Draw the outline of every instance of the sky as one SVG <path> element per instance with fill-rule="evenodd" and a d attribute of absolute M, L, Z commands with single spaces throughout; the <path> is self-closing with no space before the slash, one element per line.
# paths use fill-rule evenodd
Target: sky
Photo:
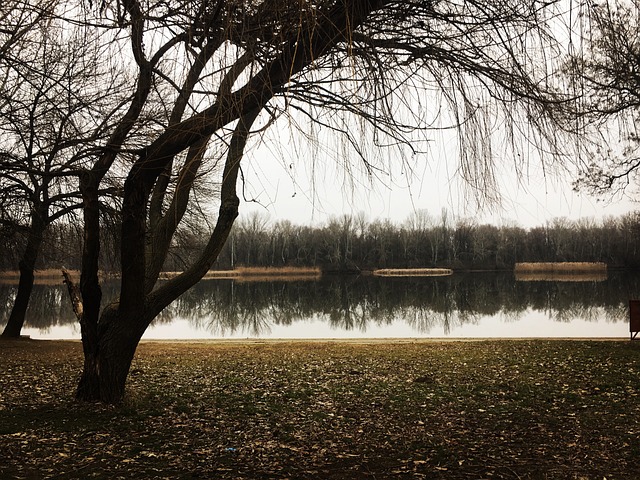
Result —
<path fill-rule="evenodd" d="M 347 172 L 339 166 L 342 150 L 320 135 L 320 152 L 297 144 L 305 140 L 287 131 L 286 123 L 279 120 L 275 124 L 276 133 L 248 155 L 248 163 L 243 158 L 244 200 L 241 205 L 241 218 L 253 212 L 261 212 L 274 221 L 285 219 L 297 224 L 320 225 L 333 217 L 364 212 L 369 220 L 388 219 L 400 223 L 415 211 L 426 210 L 432 218 L 439 219 L 445 208 L 452 220 L 469 219 L 477 223 L 490 223 L 498 226 L 515 224 L 527 228 L 543 225 L 557 218 L 601 220 L 606 217 L 617 216 L 639 209 L 640 193 L 629 190 L 623 195 L 596 198 L 586 193 L 573 191 L 572 181 L 577 177 L 575 171 L 543 169 L 534 143 L 536 136 L 527 124 L 520 124 L 517 130 L 524 134 L 518 147 L 525 158 L 518 171 L 509 156 L 517 156 L 506 144 L 492 152 L 498 159 L 496 173 L 500 203 L 477 202 L 458 174 L 457 145 L 447 126 L 444 133 L 429 131 L 429 151 L 411 159 L 413 170 L 410 175 L 394 158 L 383 159 L 383 168 L 372 182 L 357 167 Z M 583 29 L 581 12 L 574 12 L 573 21 L 571 15 L 558 15 L 555 28 L 560 44 L 574 45 L 577 38 L 571 35 L 569 25 L 576 20 L 576 28 Z M 413 93 L 419 96 L 399 103 L 411 109 L 425 108 L 435 120 L 447 110 L 436 93 L 433 98 L 421 98 L 422 93 Z M 499 138 L 507 137 L 505 120 L 488 107 L 486 120 L 490 130 Z M 444 113 L 443 125 L 452 125 L 450 118 Z M 318 163 L 309 159 L 317 155 L 322 158 Z M 567 10 L 574 4 L 562 5 L 558 8 Z M 364 145 L 370 140 L 362 135 Z M 390 156 L 394 153 L 381 153 Z"/>
<path fill-rule="evenodd" d="M 450 220 L 467 219 L 479 224 L 518 225 L 527 228 L 543 225 L 555 218 L 563 217 L 573 220 L 584 218 L 599 220 L 611 216 L 618 216 L 640 209 L 638 202 L 629 190 L 624 196 L 598 198 L 572 190 L 572 172 L 552 173 L 542 168 L 539 162 L 531 161 L 524 174 L 518 174 L 509 162 L 499 162 L 497 175 L 500 203 L 478 205 L 468 187 L 464 186 L 455 170 L 457 163 L 449 156 L 441 154 L 427 160 L 417 158 L 416 167 L 410 176 L 393 167 L 378 175 L 378 179 L 370 181 L 357 172 L 348 173 L 340 166 L 324 164 L 310 172 L 309 162 L 294 156 L 282 155 L 267 148 L 258 148 L 250 157 L 249 165 L 244 170 L 244 201 L 241 200 L 240 218 L 248 216 L 252 212 L 260 212 L 273 221 L 286 219 L 295 224 L 308 225 L 321 225 L 333 217 L 364 212 L 368 220 L 387 219 L 400 223 L 416 210 L 426 210 L 433 219 L 440 219 L 443 209 L 447 210 Z"/>

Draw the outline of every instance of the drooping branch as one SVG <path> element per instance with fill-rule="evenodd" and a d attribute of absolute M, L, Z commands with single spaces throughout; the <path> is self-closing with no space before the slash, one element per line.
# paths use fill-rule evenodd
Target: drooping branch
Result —
<path fill-rule="evenodd" d="M 260 111 L 279 89 L 283 88 L 291 77 L 313 63 L 314 59 L 326 54 L 339 42 L 348 41 L 351 31 L 359 26 L 373 10 L 381 7 L 386 2 L 371 0 L 359 0 L 352 2 L 334 4 L 318 23 L 302 24 L 299 32 L 284 45 L 279 56 L 268 64 L 241 88 L 230 96 L 219 97 L 211 107 L 174 126 L 170 126 L 150 145 L 141 152 L 125 181 L 122 226 L 122 241 L 127 247 L 121 251 L 121 262 L 123 266 L 120 308 L 124 311 L 138 312 L 142 307 L 146 287 L 138 280 L 146 277 L 144 252 L 148 198 L 157 179 L 177 154 L 192 145 L 203 140 L 227 124 L 256 110 Z"/>
<path fill-rule="evenodd" d="M 171 158 L 189 146 L 213 133 L 242 116 L 256 109 L 260 109 L 279 91 L 285 88 L 290 79 L 319 58 L 326 54 L 339 42 L 349 41 L 351 32 L 359 26 L 371 12 L 383 6 L 386 2 L 382 0 L 358 0 L 350 2 L 337 2 L 317 23 L 302 25 L 294 37 L 288 40 L 277 57 L 266 65 L 241 88 L 229 96 L 219 97 L 215 103 L 203 111 L 173 126 L 169 126 L 155 141 L 141 151 L 139 158 L 131 171 L 129 178 L 139 177 L 146 185 L 152 184 Z"/>

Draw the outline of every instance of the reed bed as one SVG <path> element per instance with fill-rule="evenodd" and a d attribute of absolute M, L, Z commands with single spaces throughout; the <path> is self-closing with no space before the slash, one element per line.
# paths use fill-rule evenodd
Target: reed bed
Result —
<path fill-rule="evenodd" d="M 607 264 L 603 262 L 532 262 L 530 263 L 516 263 L 514 269 L 515 273 L 566 273 L 575 272 L 579 273 L 588 272 L 607 272 Z"/>
<path fill-rule="evenodd" d="M 237 278 L 239 274 L 236 270 L 221 270 L 219 271 L 210 271 L 206 273 L 203 279 L 218 279 L 233 278 Z M 181 272 L 171 272 L 175 275 L 179 274 Z"/>
<path fill-rule="evenodd" d="M 322 271 L 317 267 L 240 267 L 235 271 L 239 271 L 235 281 L 242 282 L 297 281 L 311 281 L 318 280 L 322 275 Z"/>
<path fill-rule="evenodd" d="M 235 282 L 239 283 L 258 282 L 285 282 L 308 281 L 315 281 L 320 280 L 321 274 L 285 274 L 281 275 L 270 274 L 266 275 L 260 275 L 240 276 L 234 277 Z"/>
<path fill-rule="evenodd" d="M 233 279 L 239 281 L 289 281 L 319 279 L 323 273 L 319 267 L 239 267 L 233 270 L 213 270 L 208 272 L 202 279 Z M 163 272 L 162 277 L 166 279 L 171 278 L 179 274 L 181 272 Z"/>
<path fill-rule="evenodd" d="M 408 277 L 413 276 L 413 277 L 422 276 L 445 276 L 453 274 L 453 270 L 444 268 L 414 268 L 412 269 L 378 269 L 373 271 L 372 274 L 376 276 Z"/>
<path fill-rule="evenodd" d="M 52 269 L 34 270 L 34 284 L 41 285 L 55 285 L 62 284 L 63 280 L 62 271 L 62 267 L 59 269 Z M 11 285 L 17 285 L 20 278 L 20 271 L 0 271 L 0 284 Z M 70 272 L 75 281 L 78 281 L 80 277 L 80 272 L 77 270 L 71 270 Z M 103 279 L 106 275 L 101 273 Z"/>
<path fill-rule="evenodd" d="M 297 276 L 306 275 L 319 276 L 323 273 L 319 267 L 239 267 L 234 270 L 238 272 L 239 276 L 247 277 L 252 276 Z"/>

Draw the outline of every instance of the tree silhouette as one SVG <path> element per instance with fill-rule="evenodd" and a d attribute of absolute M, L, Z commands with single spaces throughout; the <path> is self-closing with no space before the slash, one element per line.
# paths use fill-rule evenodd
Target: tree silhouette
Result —
<path fill-rule="evenodd" d="M 490 198 L 495 192 L 493 176 L 495 117 L 513 138 L 523 121 L 543 130 L 548 126 L 550 107 L 563 99 L 549 81 L 555 44 L 547 21 L 559 12 L 556 3 L 536 0 L 527 2 L 336 0 L 292 2 L 273 0 L 242 2 L 236 0 L 143 2 L 135 0 L 107 0 L 85 9 L 70 0 L 62 17 L 69 22 L 99 31 L 85 38 L 96 42 L 95 53 L 99 58 L 121 58 L 120 68 L 112 77 L 124 79 L 125 100 L 114 109 L 109 131 L 79 175 L 83 209 L 84 241 L 80 289 L 83 306 L 80 317 L 85 361 L 77 395 L 81 400 L 121 401 L 129 368 L 141 336 L 154 318 L 178 297 L 196 284 L 215 262 L 230 233 L 240 202 L 236 189 L 242 157 L 268 132 L 288 130 L 297 143 L 307 138 L 316 145 L 326 136 L 341 139 L 346 154 L 334 158 L 349 173 L 358 169 L 374 177 L 385 164 L 380 152 L 392 147 L 409 172 L 433 128 L 450 128 L 458 132 L 461 174 L 478 191 Z M 194 187 L 203 183 L 219 185 L 215 220 L 203 209 L 198 218 L 211 229 L 207 242 L 180 275 L 166 282 L 157 282 L 175 236 L 194 198 Z M 121 222 L 121 283 L 118 301 L 104 306 L 98 276 L 101 242 L 100 191 L 108 177 L 119 177 L 123 203 L 117 206 Z M 436 263 L 450 253 L 450 238 L 437 239 Z M 383 224 L 376 248 L 391 241 L 384 235 L 389 229 Z M 343 259 L 353 245 L 342 243 L 339 258 Z M 449 225 L 443 216 L 441 234 Z M 543 51 L 550 61 L 538 61 Z"/>

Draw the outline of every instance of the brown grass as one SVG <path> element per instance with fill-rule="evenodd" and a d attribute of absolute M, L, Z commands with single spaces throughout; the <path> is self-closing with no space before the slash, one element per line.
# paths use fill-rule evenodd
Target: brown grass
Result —
<path fill-rule="evenodd" d="M 276 281 L 299 281 L 318 280 L 322 274 L 320 268 L 316 267 L 240 267 L 236 269 L 239 273 L 236 281 L 245 282 Z"/>
<path fill-rule="evenodd" d="M 376 276 L 392 276 L 397 277 L 420 276 L 445 276 L 453 274 L 453 270 L 444 268 L 415 268 L 411 269 L 378 269 L 373 271 L 372 274 Z"/>
<path fill-rule="evenodd" d="M 318 267 L 239 267 L 235 270 L 238 271 L 240 276 L 283 276 L 292 275 L 296 276 L 303 275 L 321 275 L 321 269 Z"/>
<path fill-rule="evenodd" d="M 62 274 L 60 269 L 47 269 L 43 270 L 36 270 L 34 273 L 34 284 L 51 285 L 61 284 L 63 279 Z M 2 271 L 0 274 L 0 284 L 10 284 L 8 285 L 18 284 L 20 276 L 20 271 Z M 79 271 L 71 271 L 73 277 L 79 278 Z"/>
<path fill-rule="evenodd" d="M 62 274 L 62 267 L 55 269 L 46 269 L 34 271 L 34 283 L 41 285 L 55 285 L 62 284 L 63 279 Z M 10 284 L 8 285 L 18 284 L 20 276 L 20 271 L 0 271 L 0 284 Z M 79 282 L 80 276 L 80 270 L 68 270 L 74 282 Z M 100 279 L 114 278 L 114 275 L 110 273 L 101 271 L 99 274 Z"/>
<path fill-rule="evenodd" d="M 226 279 L 231 278 L 240 281 L 280 281 L 284 280 L 289 281 L 319 279 L 322 273 L 319 267 L 239 267 L 233 270 L 210 270 L 202 279 Z M 163 272 L 162 278 L 172 278 L 181 272 Z"/>
<path fill-rule="evenodd" d="M 533 262 L 531 263 L 516 263 L 514 269 L 515 272 L 520 273 L 552 273 L 586 272 L 607 272 L 607 267 L 606 263 L 600 262 Z"/>

